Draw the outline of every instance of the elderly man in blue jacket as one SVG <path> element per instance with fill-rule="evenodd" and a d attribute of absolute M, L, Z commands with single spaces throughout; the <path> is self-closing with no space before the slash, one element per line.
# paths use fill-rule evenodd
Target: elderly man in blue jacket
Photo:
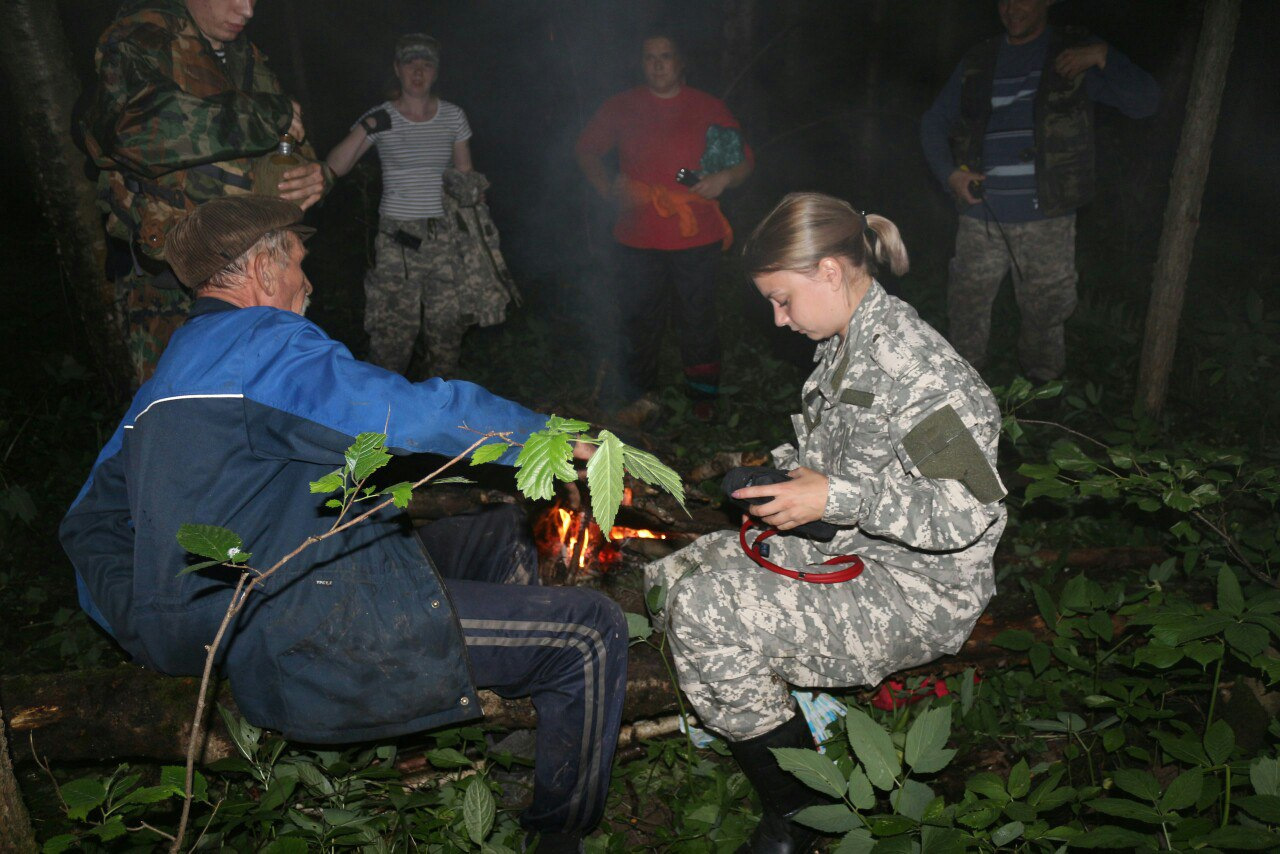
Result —
<path fill-rule="evenodd" d="M 82 605 L 140 664 L 168 674 L 197 674 L 231 595 L 235 573 L 180 573 L 189 560 L 174 537 L 183 522 L 224 526 L 240 534 L 264 567 L 331 527 L 333 517 L 309 496 L 309 483 L 343 465 L 345 451 L 360 432 L 385 432 L 392 452 L 457 455 L 476 437 L 461 429 L 509 431 L 520 441 L 547 419 L 468 382 L 416 382 L 358 360 L 303 315 L 312 288 L 301 266 L 306 235 L 297 206 L 281 200 L 248 196 L 211 200 L 173 229 L 168 256 L 177 275 L 197 293 L 188 319 L 174 336 L 152 379 L 140 389 L 61 526 L 61 540 L 75 567 Z M 536 558 L 500 515 L 447 520 L 418 538 L 392 507 L 363 523 L 316 544 L 278 571 L 239 616 L 219 653 L 238 706 L 249 720 L 295 739 L 321 743 L 382 739 L 479 716 L 478 687 L 507 696 L 531 695 L 539 716 L 534 798 L 522 821 L 542 836 L 539 851 L 578 850 L 581 837 L 602 815 L 625 690 L 627 632 L 619 606 L 593 590 L 537 587 Z"/>

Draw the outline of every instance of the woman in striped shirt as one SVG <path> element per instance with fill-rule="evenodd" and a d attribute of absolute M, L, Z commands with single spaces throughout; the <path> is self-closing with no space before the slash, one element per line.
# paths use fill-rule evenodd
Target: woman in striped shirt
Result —
<path fill-rule="evenodd" d="M 337 176 L 345 175 L 371 147 L 377 147 L 382 167 L 383 191 L 380 205 L 375 267 L 365 277 L 365 328 L 370 338 L 368 360 L 392 371 L 406 372 L 419 330 L 425 334 L 428 358 L 427 376 L 447 377 L 455 371 L 468 321 L 461 308 L 456 262 L 457 226 L 444 218 L 442 175 L 447 168 L 471 172 L 470 127 L 461 108 L 432 94 L 431 89 L 437 78 L 440 47 L 437 39 L 418 33 L 401 36 L 396 45 L 394 68 L 401 89 L 398 96 L 367 111 L 326 159 Z"/>

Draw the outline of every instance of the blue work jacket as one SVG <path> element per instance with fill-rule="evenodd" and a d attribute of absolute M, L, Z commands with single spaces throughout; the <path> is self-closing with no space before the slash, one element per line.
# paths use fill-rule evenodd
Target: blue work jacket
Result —
<path fill-rule="evenodd" d="M 308 485 L 344 464 L 344 452 L 360 432 L 386 432 L 392 453 L 458 454 L 478 437 L 473 431 L 511 431 L 517 442 L 545 424 L 545 417 L 466 382 L 429 381 L 417 384 L 354 357 L 310 321 L 294 313 L 266 307 L 240 308 L 206 297 L 196 302 L 187 323 L 175 333 L 151 380 L 140 389 L 62 523 L 59 537 L 76 570 L 81 606 L 142 665 L 173 675 L 198 675 L 239 573 L 225 568 L 179 575 L 193 559 L 175 538 L 183 522 L 223 526 L 241 535 L 254 567 L 265 570 L 308 538 L 330 530 L 336 515 Z M 310 547 L 272 576 L 238 616 L 220 647 L 220 663 L 245 718 L 298 740 L 327 743 L 389 737 L 471 718 L 480 712 L 459 626 L 436 569 L 399 511 L 389 507 L 375 517 Z M 514 462 L 513 449 L 500 462 Z"/>

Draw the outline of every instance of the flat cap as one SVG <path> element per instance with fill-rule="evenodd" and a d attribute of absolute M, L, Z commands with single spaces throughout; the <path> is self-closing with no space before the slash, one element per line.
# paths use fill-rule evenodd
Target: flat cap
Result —
<path fill-rule="evenodd" d="M 219 197 L 204 203 L 174 225 L 167 239 L 166 258 L 178 279 L 189 287 L 198 286 L 226 267 L 270 231 L 285 229 L 296 233 L 305 241 L 316 229 L 299 224 L 303 213 L 297 205 L 282 199 L 256 195 Z"/>

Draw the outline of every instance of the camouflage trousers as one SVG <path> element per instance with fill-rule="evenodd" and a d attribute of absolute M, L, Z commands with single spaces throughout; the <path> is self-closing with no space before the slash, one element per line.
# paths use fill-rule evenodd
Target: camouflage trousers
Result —
<path fill-rule="evenodd" d="M 133 373 L 132 380 L 135 389 L 151 377 L 170 338 L 186 319 L 190 302 L 187 292 L 177 287 L 169 289 L 154 287 L 156 276 L 135 269 L 115 280 L 116 315 L 124 320 L 127 352 Z"/>
<path fill-rule="evenodd" d="M 1065 367 L 1064 324 L 1076 307 L 1075 214 L 1040 221 L 997 225 L 961 215 L 948 288 L 949 339 L 960 355 L 980 370 L 985 365 L 990 334 L 992 306 L 1006 273 L 1011 273 L 1020 314 L 1018 353 L 1022 369 L 1028 377 L 1041 381 L 1060 377 Z"/>
<path fill-rule="evenodd" d="M 939 648 L 916 624 L 916 613 L 946 607 L 946 602 L 921 603 L 919 596 L 901 588 L 891 572 L 871 562 L 857 579 L 833 584 L 805 583 L 767 571 L 750 560 L 739 545 L 737 532 L 725 531 L 708 535 L 646 568 L 645 590 L 662 583 L 667 590 L 664 607 L 655 617 L 656 625 L 667 632 L 681 687 L 704 725 L 733 741 L 749 739 L 780 726 L 795 714 L 788 684 L 806 687 L 845 687 L 876 684 L 892 671 L 925 663 L 950 650 Z M 799 562 L 773 557 L 784 566 L 799 566 Z"/>
<path fill-rule="evenodd" d="M 427 354 L 428 376 L 448 377 L 455 372 L 460 358 L 463 335 L 474 319 L 464 314 L 460 289 L 462 283 L 457 281 L 457 229 L 448 218 L 399 220 L 383 216 L 375 244 L 376 265 L 365 277 L 365 329 L 370 338 L 368 361 L 403 375 L 409 368 L 413 349 L 420 332 L 424 335 Z M 392 237 L 398 230 L 422 240 L 417 250 L 404 245 Z"/>

